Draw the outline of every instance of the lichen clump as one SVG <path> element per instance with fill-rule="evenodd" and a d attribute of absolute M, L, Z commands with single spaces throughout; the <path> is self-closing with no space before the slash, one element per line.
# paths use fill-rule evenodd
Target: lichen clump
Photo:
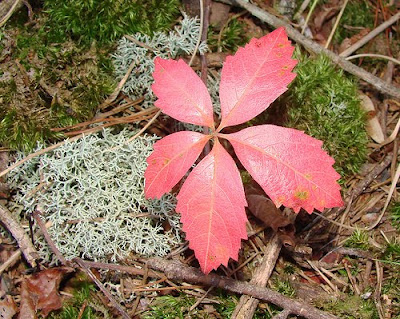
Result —
<path fill-rule="evenodd" d="M 335 169 L 344 177 L 356 173 L 365 161 L 367 149 L 367 134 L 365 130 L 365 112 L 361 109 L 356 84 L 344 75 L 342 71 L 335 68 L 325 55 L 314 58 L 300 56 L 298 65 L 295 70 L 297 74 L 294 84 L 290 88 L 286 102 L 289 107 L 288 114 L 288 125 L 304 131 L 308 134 L 324 142 L 324 147 L 335 160 Z"/>
<path fill-rule="evenodd" d="M 162 32 L 157 32 L 151 37 L 145 34 L 137 33 L 132 36 L 137 42 L 129 40 L 125 37 L 120 40 L 117 51 L 113 55 L 113 60 L 115 68 L 115 72 L 118 78 L 124 77 L 133 62 L 134 66 L 133 71 L 126 82 L 122 90 L 133 99 L 135 99 L 144 95 L 145 100 L 142 106 L 145 108 L 153 106 L 155 98 L 151 90 L 151 86 L 153 82 L 154 60 L 156 57 L 167 58 L 176 58 L 180 55 L 190 55 L 195 51 L 201 24 L 197 18 L 190 18 L 184 14 L 184 18 L 176 28 L 168 33 Z M 197 51 L 204 54 L 207 50 L 207 44 L 201 43 Z M 139 45 L 140 42 L 145 45 Z"/>
<path fill-rule="evenodd" d="M 78 256 L 91 259 L 115 262 L 126 257 L 132 252 L 148 256 L 165 256 L 176 244 L 181 243 L 179 217 L 175 212 L 175 197 L 169 193 L 160 200 L 147 200 L 144 196 L 144 172 L 147 166 L 146 159 L 151 152 L 156 137 L 147 135 L 139 137 L 129 143 L 125 143 L 133 133 L 126 129 L 115 135 L 108 130 L 98 135 L 89 135 L 76 142 L 67 143 L 54 151 L 31 160 L 10 173 L 9 182 L 16 193 L 15 202 L 24 207 L 24 212 L 27 216 L 36 209 L 43 213 L 42 217 L 49 226 L 48 230 L 57 247 L 66 258 L 70 259 Z M 48 262 L 52 259 L 40 231 L 36 228 L 35 235 L 39 244 L 41 257 Z M 168 230 L 163 228 L 163 222 L 169 223 Z"/>

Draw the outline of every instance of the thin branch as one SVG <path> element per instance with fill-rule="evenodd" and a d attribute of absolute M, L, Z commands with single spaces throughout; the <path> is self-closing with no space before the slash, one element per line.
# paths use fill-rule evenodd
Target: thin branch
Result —
<path fill-rule="evenodd" d="M 127 319 L 131 319 L 131 318 L 114 298 L 111 294 L 97 278 L 82 259 L 78 258 L 74 258 L 73 261 L 80 266 L 80 268 L 86 272 L 86 273 L 93 281 L 97 286 L 104 294 L 118 311 L 119 311 L 123 318 Z"/>
<path fill-rule="evenodd" d="M 32 215 L 39 227 L 47 243 L 52 251 L 56 256 L 61 263 L 66 266 L 69 266 L 70 264 L 64 257 L 58 249 L 53 241 L 50 236 L 44 223 L 40 217 L 38 211 L 34 211 Z"/>
<path fill-rule="evenodd" d="M 394 15 L 389 19 L 380 25 L 369 33 L 364 37 L 355 43 L 347 49 L 338 55 L 341 57 L 347 57 L 349 56 L 376 36 L 390 26 L 396 22 L 400 19 L 400 11 Z"/>
<path fill-rule="evenodd" d="M 337 317 L 317 309 L 301 301 L 289 298 L 267 288 L 259 287 L 249 283 L 236 280 L 214 274 L 204 275 L 199 269 L 186 266 L 179 262 L 175 261 L 170 261 L 158 258 L 153 258 L 146 260 L 149 267 L 155 270 L 164 272 L 169 279 L 183 281 L 193 284 L 201 284 L 209 287 L 211 286 L 215 286 L 231 292 L 242 294 L 246 294 L 265 301 L 270 302 L 290 312 L 291 314 L 303 317 L 307 319 L 338 319 Z"/>
<path fill-rule="evenodd" d="M 12 15 L 17 7 L 20 3 L 20 0 L 15 0 L 13 4 L 10 8 L 7 13 L 0 21 L 0 27 L 2 27 L 8 20 Z"/>
<path fill-rule="evenodd" d="M 266 287 L 268 281 L 275 267 L 275 265 L 281 251 L 282 243 L 277 234 L 275 233 L 269 241 L 267 246 L 265 250 L 265 254 L 261 262 L 256 269 L 249 283 L 262 287 Z M 236 306 L 231 318 L 232 319 L 249 319 L 253 318 L 255 312 L 258 306 L 259 300 L 253 297 L 246 295 L 241 295 L 239 302 Z"/>
<path fill-rule="evenodd" d="M 286 22 L 250 3 L 243 0 L 233 0 L 232 3 L 248 10 L 250 13 L 258 18 L 262 21 L 276 27 L 285 26 L 288 35 L 294 40 L 302 45 L 308 50 L 316 54 L 324 54 L 332 60 L 332 62 L 338 65 L 346 71 L 356 76 L 370 84 L 383 93 L 387 94 L 400 99 L 400 90 L 394 86 L 388 83 L 346 60 L 344 58 L 337 55 L 331 51 L 324 48 L 301 34 Z M 400 12 L 395 16 L 400 15 Z"/>
<path fill-rule="evenodd" d="M 346 58 L 347 61 L 354 59 L 364 57 L 370 57 L 384 59 L 388 60 L 400 65 L 400 60 L 394 58 L 389 56 L 378 54 L 367 53 L 365 54 L 359 54 L 347 57 Z"/>
<path fill-rule="evenodd" d="M 36 267 L 37 264 L 36 261 L 39 257 L 38 253 L 26 233 L 22 227 L 13 217 L 10 211 L 4 206 L 0 203 L 0 219 L 3 224 L 9 231 L 17 242 L 19 247 L 23 254 L 26 260 L 32 267 Z"/>
<path fill-rule="evenodd" d="M 204 20 L 204 5 L 203 0 L 199 0 L 200 4 L 200 19 L 199 34 L 197 42 L 194 50 L 190 60 L 189 62 L 189 66 L 191 66 L 195 57 L 199 47 L 202 40 L 202 36 Z"/>
<path fill-rule="evenodd" d="M 325 47 L 327 50 L 329 46 L 331 41 L 332 41 L 333 37 L 338 26 L 341 18 L 343 14 L 349 0 L 345 0 L 340 11 L 338 16 L 332 29 L 327 41 L 325 45 Z"/>

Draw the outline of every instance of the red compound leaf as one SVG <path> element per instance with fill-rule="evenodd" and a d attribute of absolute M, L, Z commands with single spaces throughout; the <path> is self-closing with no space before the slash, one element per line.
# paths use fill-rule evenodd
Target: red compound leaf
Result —
<path fill-rule="evenodd" d="M 226 266 L 230 257 L 237 260 L 242 238 L 246 240 L 247 236 L 245 224 L 247 220 L 245 212 L 246 200 L 240 174 L 233 160 L 217 140 L 212 150 L 193 170 L 183 185 L 177 198 L 178 202 L 176 210 L 182 215 L 181 220 L 186 237 L 189 241 L 189 247 L 193 249 L 203 272 L 208 273 L 222 264 Z"/>
<path fill-rule="evenodd" d="M 340 192 L 340 187 L 337 181 L 341 176 L 332 168 L 334 161 L 321 147 L 322 142 L 309 136 L 298 130 L 271 125 L 261 125 L 244 129 L 234 134 L 224 135 L 231 143 L 241 163 L 277 206 L 283 205 L 293 208 L 296 213 L 302 208 L 311 214 L 314 209 L 321 211 L 325 208 L 337 207 L 343 204 Z"/>
<path fill-rule="evenodd" d="M 294 48 L 288 39 L 284 28 L 282 27 L 259 39 L 253 39 L 243 48 L 239 48 L 237 52 L 234 56 L 228 56 L 222 70 L 220 89 L 220 96 L 222 120 L 218 130 L 220 130 L 225 127 L 243 123 L 251 119 L 259 114 L 263 111 L 278 97 L 287 90 L 287 85 L 295 78 L 295 74 L 291 72 L 298 61 L 291 59 Z"/>
<path fill-rule="evenodd" d="M 168 59 L 155 58 L 155 70 L 153 74 L 155 81 L 152 86 L 152 90 L 159 99 L 154 103 L 158 107 L 166 114 L 180 121 L 210 127 L 214 127 L 213 111 L 211 99 L 206 87 L 202 81 L 192 69 L 182 60 L 177 61 Z"/>
<path fill-rule="evenodd" d="M 145 194 L 147 198 L 159 198 L 164 194 L 170 191 L 180 180 L 195 162 L 210 137 L 196 132 L 184 131 L 169 135 L 158 141 L 154 145 L 154 151 L 147 159 L 148 166 L 145 172 Z"/>

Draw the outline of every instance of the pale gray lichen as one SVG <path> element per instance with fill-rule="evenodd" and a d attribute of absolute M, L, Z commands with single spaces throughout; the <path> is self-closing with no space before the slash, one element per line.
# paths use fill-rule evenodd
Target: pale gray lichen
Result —
<path fill-rule="evenodd" d="M 125 143 L 134 132 L 124 130 L 117 134 L 105 129 L 101 134 L 89 135 L 75 142 L 69 142 L 52 152 L 30 160 L 10 173 L 8 178 L 11 186 L 16 191 L 15 202 L 25 207 L 25 215 L 37 209 L 43 213 L 42 217 L 47 224 L 49 233 L 60 251 L 68 259 L 78 256 L 89 259 L 115 262 L 126 257 L 131 251 L 148 256 L 164 256 L 176 245 L 181 242 L 179 217 L 175 212 L 175 197 L 169 193 L 160 200 L 147 200 L 144 195 L 144 172 L 147 166 L 146 159 L 151 152 L 157 137 L 146 135 L 138 137 L 130 143 Z M 52 259 L 41 233 L 35 229 L 41 257 L 48 261 Z M 162 221 L 166 221 L 172 226 L 167 232 L 162 225 Z"/>
<path fill-rule="evenodd" d="M 120 79 L 124 77 L 133 61 L 135 64 L 134 68 L 124 86 L 122 91 L 134 99 L 144 96 L 145 98 L 142 106 L 145 108 L 152 106 L 154 102 L 154 96 L 151 90 L 151 85 L 153 82 L 154 60 L 156 57 L 167 58 L 177 58 L 178 55 L 191 55 L 195 50 L 199 35 L 200 27 L 199 19 L 187 17 L 184 13 L 184 18 L 181 20 L 180 25 L 168 33 L 156 32 L 152 37 L 138 33 L 132 36 L 137 40 L 137 43 L 131 41 L 124 37 L 119 42 L 118 48 L 113 57 L 116 75 Z M 207 50 L 207 44 L 201 43 L 197 51 L 204 54 Z M 139 46 L 138 42 L 144 44 Z"/>

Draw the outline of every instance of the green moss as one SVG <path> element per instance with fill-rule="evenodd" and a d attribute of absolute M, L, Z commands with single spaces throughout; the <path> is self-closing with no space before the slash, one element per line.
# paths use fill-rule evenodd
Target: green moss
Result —
<path fill-rule="evenodd" d="M 350 0 L 347 5 L 340 22 L 340 26 L 335 34 L 334 40 L 338 43 L 341 43 L 345 38 L 349 38 L 358 33 L 365 28 L 373 28 L 374 22 L 374 11 L 369 2 L 364 0 Z"/>
<path fill-rule="evenodd" d="M 29 152 L 36 147 L 38 141 L 43 143 L 47 140 L 61 138 L 62 134 L 53 132 L 50 128 L 67 126 L 89 119 L 94 116 L 98 106 L 108 94 L 112 92 L 115 86 L 115 81 L 112 77 L 112 64 L 108 56 L 107 50 L 100 50 L 95 47 L 87 48 L 78 48 L 73 42 L 51 43 L 46 30 L 46 17 L 42 15 L 37 15 L 37 23 L 33 28 L 24 26 L 5 30 L 8 38 L 15 38 L 15 46 L 11 46 L 11 52 L 6 54 L 12 59 L 5 59 L 1 65 L 3 72 L 0 76 L 0 145 Z"/>
<path fill-rule="evenodd" d="M 187 314 L 188 310 L 196 301 L 194 297 L 190 297 L 184 294 L 175 297 L 170 295 L 159 297 L 156 300 L 150 307 L 150 310 L 141 317 L 144 319 L 182 319 L 186 318 L 185 314 Z M 192 316 L 190 318 L 202 318 L 204 317 Z"/>
<path fill-rule="evenodd" d="M 88 303 L 87 304 L 81 317 L 83 319 L 95 319 L 104 317 L 104 313 L 101 317 L 94 308 L 97 305 L 92 301 L 94 296 L 90 295 L 95 291 L 94 285 L 85 281 L 79 285 L 76 289 L 73 294 L 73 299 L 67 300 L 60 311 L 51 313 L 49 316 L 49 319 L 73 319 L 78 318 L 78 316 L 84 303 Z"/>
<path fill-rule="evenodd" d="M 325 301 L 320 303 L 316 303 L 317 306 L 330 313 L 337 316 L 342 319 L 380 319 L 376 309 L 374 302 L 371 300 L 364 300 L 359 296 L 345 296 L 341 299 L 333 299 L 330 301 Z"/>
<path fill-rule="evenodd" d="M 246 34 L 245 28 L 245 23 L 237 19 L 233 19 L 229 21 L 227 26 L 223 28 L 221 36 L 219 30 L 213 26 L 210 27 L 208 33 L 208 41 L 207 43 L 211 51 L 215 52 L 219 50 L 223 52 L 229 51 L 234 53 L 239 47 L 243 46 L 248 42 L 248 38 Z"/>
<path fill-rule="evenodd" d="M 391 208 L 391 215 L 392 225 L 398 230 L 400 230 L 400 202 L 397 202 L 393 204 Z"/>
<path fill-rule="evenodd" d="M 369 245 L 368 241 L 369 237 L 368 233 L 362 230 L 355 230 L 350 237 L 346 240 L 345 245 L 347 247 L 356 248 L 364 250 L 368 250 L 370 246 Z"/>
<path fill-rule="evenodd" d="M 297 76 L 290 90 L 285 102 L 290 107 L 288 111 L 288 126 L 303 130 L 308 134 L 324 142 L 324 148 L 335 160 L 335 169 L 344 177 L 357 172 L 366 159 L 366 145 L 368 140 L 365 128 L 365 113 L 360 108 L 360 103 L 358 98 L 357 85 L 343 74 L 342 70 L 337 70 L 326 56 L 320 56 L 314 59 L 298 55 L 299 63 L 295 70 Z"/>
<path fill-rule="evenodd" d="M 46 0 L 44 3 L 45 10 L 49 15 L 49 30 L 54 41 L 58 40 L 62 41 L 68 34 L 74 40 L 84 45 L 89 45 L 94 41 L 103 44 L 107 44 L 111 43 L 125 34 L 130 34 L 138 32 L 149 34 L 155 31 L 160 31 L 171 27 L 178 15 L 179 0 L 145 0 L 127 1 L 105 0 L 93 0 L 89 1 L 69 0 L 61 2 L 54 0 Z"/>

